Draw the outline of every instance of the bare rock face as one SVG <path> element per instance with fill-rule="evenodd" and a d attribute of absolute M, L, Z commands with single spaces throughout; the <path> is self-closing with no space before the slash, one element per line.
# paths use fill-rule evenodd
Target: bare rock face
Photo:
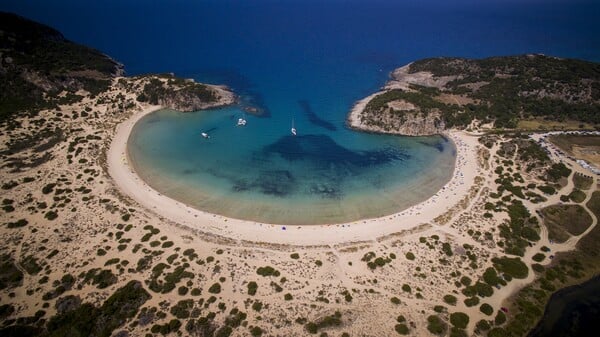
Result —
<path fill-rule="evenodd" d="M 417 136 L 441 134 L 445 129 L 445 125 L 439 113 L 433 113 L 425 114 L 421 112 L 413 113 L 408 112 L 404 114 L 403 118 L 400 118 L 400 122 L 396 129 L 400 134 L 411 136 Z"/>
<path fill-rule="evenodd" d="M 445 128 L 445 124 L 439 112 L 434 112 L 424 113 L 416 110 L 404 111 L 400 111 L 389 108 L 376 115 L 370 116 L 361 115 L 359 122 L 350 123 L 351 127 L 361 130 L 380 133 L 395 134 L 410 136 L 424 136 L 440 134 L 444 132 Z"/>

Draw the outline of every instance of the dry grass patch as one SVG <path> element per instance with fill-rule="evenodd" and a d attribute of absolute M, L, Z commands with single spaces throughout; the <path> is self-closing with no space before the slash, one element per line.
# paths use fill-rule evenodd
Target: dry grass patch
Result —
<path fill-rule="evenodd" d="M 548 228 L 549 234 L 549 238 L 558 242 L 564 242 L 572 235 L 580 235 L 591 225 L 592 219 L 588 212 L 581 206 L 577 205 L 552 205 L 541 210 L 541 214 L 543 217 L 545 226 Z"/>

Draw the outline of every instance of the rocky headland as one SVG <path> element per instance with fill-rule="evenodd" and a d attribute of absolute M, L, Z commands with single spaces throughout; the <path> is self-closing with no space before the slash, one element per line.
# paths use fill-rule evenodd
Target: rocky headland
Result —
<path fill-rule="evenodd" d="M 536 55 L 520 55 L 522 56 L 495 57 L 483 59 L 441 58 L 423 59 L 396 69 L 390 75 L 390 79 L 381 90 L 357 102 L 348 116 L 348 126 L 364 131 L 416 136 L 439 134 L 452 127 L 461 129 L 486 125 L 504 129 L 513 129 L 519 127 L 519 122 L 529 120 L 541 120 L 561 123 L 569 121 L 591 128 L 598 127 L 600 120 L 600 65 L 592 62 Z"/>
<path fill-rule="evenodd" d="M 198 83 L 169 74 L 148 75 L 132 77 L 123 77 L 125 73 L 123 65 L 97 50 L 71 42 L 55 29 L 13 14 L 0 12 L 0 119 L 27 112 L 34 113 L 42 109 L 52 109 L 61 105 L 79 103 L 87 97 L 94 98 L 116 85 L 135 96 L 137 102 L 153 104 L 182 111 L 192 111 L 233 104 L 236 99 L 234 94 L 225 87 Z"/>

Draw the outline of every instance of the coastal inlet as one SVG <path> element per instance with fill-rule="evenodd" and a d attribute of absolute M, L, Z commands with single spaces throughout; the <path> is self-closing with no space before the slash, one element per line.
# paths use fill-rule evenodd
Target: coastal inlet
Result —
<path fill-rule="evenodd" d="M 301 126 L 296 137 L 290 133 L 290 119 L 275 115 L 269 118 L 260 118 L 248 115 L 235 106 L 223 109 L 189 113 L 164 110 L 154 112 L 142 118 L 133 129 L 128 142 L 128 155 L 136 172 L 153 188 L 170 197 L 198 209 L 235 218 L 271 223 L 309 225 L 347 222 L 392 214 L 426 199 L 438 191 L 450 178 L 454 169 L 455 153 L 454 143 L 441 136 L 423 137 L 403 137 L 366 134 L 332 127 L 320 120 L 316 120 L 316 126 Z M 235 124 L 243 115 L 248 125 L 240 126 Z M 311 109 L 305 103 L 302 109 Z"/>

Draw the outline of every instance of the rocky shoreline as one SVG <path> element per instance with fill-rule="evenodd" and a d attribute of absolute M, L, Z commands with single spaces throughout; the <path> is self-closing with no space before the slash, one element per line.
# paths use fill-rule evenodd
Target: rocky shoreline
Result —
<path fill-rule="evenodd" d="M 196 82 L 192 79 L 183 79 L 170 75 L 148 75 L 130 78 L 122 78 L 117 81 L 131 79 L 136 85 L 125 85 L 126 90 L 135 94 L 138 102 L 162 106 L 162 107 L 177 110 L 183 112 L 188 112 L 220 107 L 235 104 L 237 101 L 237 96 L 230 90 L 226 86 L 205 84 Z"/>
<path fill-rule="evenodd" d="M 404 91 L 411 91 L 411 85 L 415 85 L 431 87 L 441 87 L 454 78 L 453 76 L 443 77 L 434 77 L 432 73 L 428 72 L 423 72 L 409 73 L 410 64 L 396 69 L 390 74 L 391 78 L 381 90 L 356 102 L 347 117 L 347 125 L 352 129 L 366 132 L 401 135 L 406 136 L 428 136 L 442 134 L 446 131 L 445 124 L 440 114 L 436 112 L 424 113 L 415 108 L 415 106 L 405 101 L 398 101 L 395 106 L 388 104 L 388 116 L 384 113 L 380 114 L 379 118 L 374 121 L 367 110 L 367 105 L 378 96 L 399 88 Z"/>

